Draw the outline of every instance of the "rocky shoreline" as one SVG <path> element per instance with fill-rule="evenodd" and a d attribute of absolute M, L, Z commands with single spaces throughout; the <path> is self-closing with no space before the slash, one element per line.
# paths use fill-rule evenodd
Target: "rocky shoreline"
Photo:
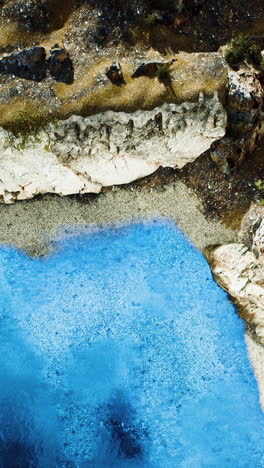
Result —
<path fill-rule="evenodd" d="M 250 209 L 243 218 L 238 237 L 238 242 L 214 247 L 206 248 L 205 253 L 217 283 L 229 293 L 232 300 L 237 307 L 239 313 L 246 323 L 247 329 L 247 342 L 249 353 L 259 385 L 261 403 L 264 410 L 264 310 L 264 206 L 253 204 Z"/>
<path fill-rule="evenodd" d="M 11 203 L 17 200 L 29 199 L 39 194 L 54 193 L 62 196 L 74 194 L 98 193 L 105 187 L 129 183 L 153 173 L 160 167 L 181 168 L 192 162 L 207 151 L 214 162 L 225 175 L 230 176 L 243 161 L 247 155 L 252 153 L 263 132 L 262 117 L 262 89 L 256 69 L 248 65 L 236 72 L 227 69 L 225 62 L 220 60 L 214 70 L 217 86 L 225 74 L 228 78 L 226 86 L 227 94 L 223 103 L 217 87 L 210 95 L 202 93 L 203 82 L 195 100 L 187 99 L 181 103 L 167 103 L 150 110 L 138 110 L 132 113 L 108 111 L 87 117 L 73 115 L 66 120 L 61 120 L 41 126 L 32 133 L 30 123 L 26 133 L 20 122 L 0 131 L 1 158 L 0 163 L 0 203 Z M 210 54 L 206 55 L 205 73 L 209 62 Z M 177 77 L 170 84 L 177 83 Z M 201 66 L 199 74 L 204 70 Z"/>
<path fill-rule="evenodd" d="M 240 314 L 254 331 L 257 339 L 263 346 L 264 342 L 264 241 L 264 207 L 260 205 L 252 205 L 250 209 L 243 219 L 238 238 L 240 243 L 228 244 L 213 248 L 208 249 L 207 257 L 216 280 L 230 295 L 237 307 Z"/>
<path fill-rule="evenodd" d="M 264 405 L 264 317 L 263 268 L 264 216 L 263 207 L 254 204 L 245 216 L 252 201 L 259 202 L 262 195 L 256 184 L 264 181 L 264 132 L 263 95 L 264 71 L 247 60 L 232 68 L 226 63 L 224 43 L 232 37 L 233 27 L 253 28 L 255 37 L 260 35 L 258 47 L 263 49 L 263 24 L 256 25 L 257 16 L 254 11 L 264 14 L 261 0 L 249 0 L 249 13 L 236 0 L 232 0 L 232 7 L 207 8 L 203 0 L 178 2 L 173 12 L 157 9 L 155 1 L 141 3 L 133 0 L 131 9 L 116 2 L 118 14 L 114 18 L 108 2 L 98 2 L 97 8 L 84 1 L 68 1 L 63 11 L 48 0 L 42 0 L 40 10 L 35 0 L 28 0 L 19 9 L 15 0 L 4 0 L 0 13 L 0 27 L 3 33 L 0 42 L 0 112 L 0 243 L 17 246 L 32 256 L 48 255 L 56 246 L 56 237 L 113 224 L 124 224 L 139 219 L 166 217 L 173 219 L 195 246 L 206 254 L 216 280 L 230 295 L 247 325 L 247 339 L 254 368 L 259 381 Z M 238 229 L 244 215 L 240 234 Z"/>

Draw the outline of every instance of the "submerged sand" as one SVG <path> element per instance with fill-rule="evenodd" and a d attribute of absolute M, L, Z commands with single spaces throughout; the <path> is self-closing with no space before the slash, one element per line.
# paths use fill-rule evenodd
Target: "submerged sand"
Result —
<path fill-rule="evenodd" d="M 96 228 L 109 224 L 124 224 L 136 220 L 157 217 L 170 217 L 183 230 L 190 240 L 199 250 L 203 250 L 206 246 L 237 242 L 237 232 L 230 229 L 221 224 L 205 218 L 200 202 L 194 192 L 186 187 L 182 182 L 177 181 L 161 189 L 149 189 L 143 188 L 137 191 L 132 185 L 128 187 L 115 187 L 101 194 L 96 198 L 87 198 L 83 199 L 71 197 L 46 196 L 40 199 L 35 199 L 10 205 L 0 205 L 0 244 L 13 245 L 26 251 L 29 255 L 38 256 L 50 253 L 54 247 L 54 242 L 60 233 L 69 227 L 80 230 L 86 227 Z M 261 404 L 264 409 L 264 348 L 256 342 L 248 333 L 246 339 L 250 357 L 259 386 Z"/>
<path fill-rule="evenodd" d="M 180 181 L 175 182 L 160 189 L 149 189 L 143 188 L 136 190 L 133 186 L 127 187 L 116 187 L 101 194 L 95 198 L 80 199 L 72 197 L 61 198 L 57 196 L 46 196 L 41 199 L 35 199 L 23 202 L 18 202 L 12 205 L 0 205 L 0 244 L 12 244 L 34 256 L 44 255 L 52 251 L 52 243 L 60 231 L 67 226 L 74 226 L 78 229 L 88 225 L 94 227 L 112 223 L 119 223 L 123 224 L 140 218 L 159 217 L 171 217 L 199 250 L 203 250 L 206 246 L 236 241 L 237 236 L 235 232 L 221 224 L 206 219 L 203 213 L 197 196 Z"/>

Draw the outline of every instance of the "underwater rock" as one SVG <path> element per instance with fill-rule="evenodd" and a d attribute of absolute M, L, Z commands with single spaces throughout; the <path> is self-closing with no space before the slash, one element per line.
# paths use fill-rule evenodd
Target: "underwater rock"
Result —
<path fill-rule="evenodd" d="M 63 48 L 55 47 L 50 50 L 51 55 L 48 60 L 49 67 L 51 75 L 56 81 L 62 82 L 68 84 L 72 84 L 74 80 L 74 70 L 73 63 L 67 51 Z"/>
<path fill-rule="evenodd" d="M 47 65 L 46 60 L 46 53 L 44 47 L 34 47 L 29 49 L 25 49 L 20 52 L 4 57 L 0 60 L 0 73 L 13 75 L 17 77 L 22 78 L 29 80 L 36 81 L 41 81 L 46 78 Z"/>
<path fill-rule="evenodd" d="M 105 425 L 110 434 L 110 441 L 111 451 L 116 452 L 122 458 L 131 459 L 141 457 L 143 454 L 143 448 L 141 445 L 141 438 L 145 438 L 147 434 L 136 426 L 135 421 L 135 412 L 130 404 L 122 393 L 119 391 L 109 403 L 108 412 L 109 410 L 108 418 Z"/>
<path fill-rule="evenodd" d="M 249 324 L 254 326 L 255 333 L 263 345 L 264 343 L 264 242 L 264 207 L 262 206 L 253 204 L 248 212 L 243 219 L 239 236 L 240 243 L 223 245 L 213 249 L 206 253 L 208 259 L 217 282 L 230 294 L 238 308 L 241 315 Z"/>
<path fill-rule="evenodd" d="M 121 421 L 110 420 L 112 437 L 113 441 L 118 444 L 119 448 L 119 454 L 127 458 L 135 458 L 141 455 L 142 450 L 139 444 L 138 439 L 138 435 L 135 429 L 130 427 L 126 427 L 124 423 Z"/>

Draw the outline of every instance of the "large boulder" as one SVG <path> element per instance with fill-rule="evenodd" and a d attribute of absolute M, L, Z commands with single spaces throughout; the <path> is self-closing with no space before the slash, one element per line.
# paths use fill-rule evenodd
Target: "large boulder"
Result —
<path fill-rule="evenodd" d="M 0 149 L 2 157 L 0 163 L 0 202 L 9 203 L 19 200 L 33 197 L 39 193 L 50 192 L 65 195 L 76 193 L 98 193 L 103 186 L 125 184 L 153 173 L 160 167 L 181 167 L 194 160 L 210 147 L 211 143 L 225 133 L 226 123 L 226 113 L 216 93 L 210 97 L 201 94 L 197 101 L 180 104 L 167 104 L 149 111 L 139 111 L 131 113 L 109 111 L 84 118 L 75 115 L 66 120 L 57 122 L 46 127 L 36 140 L 32 135 L 24 145 L 19 137 L 11 147 L 8 133 L 2 130 L 0 134 Z"/>
<path fill-rule="evenodd" d="M 264 206 L 253 204 L 248 212 L 243 219 L 239 236 L 240 243 L 229 244 L 207 250 L 207 256 L 216 280 L 231 296 L 241 315 L 249 324 L 253 329 L 258 339 L 264 346 Z"/>
<path fill-rule="evenodd" d="M 20 52 L 4 57 L 0 60 L 0 73 L 5 74 L 10 74 L 15 76 L 21 78 L 34 81 L 41 81 L 46 78 L 47 66 L 46 59 L 46 55 L 45 48 L 41 47 L 34 47 L 29 49 L 25 49 Z"/>
<path fill-rule="evenodd" d="M 176 59 L 171 59 L 173 60 L 163 62 L 159 61 L 139 62 L 136 65 L 134 70 L 132 74 L 132 78 L 138 78 L 144 76 L 151 78 L 155 77 L 157 75 L 159 68 L 165 66 L 170 67 L 172 64 Z"/>
<path fill-rule="evenodd" d="M 58 46 L 54 46 L 49 53 L 51 54 L 48 60 L 49 67 L 51 75 L 56 81 L 62 82 L 68 84 L 72 84 L 74 80 L 74 70 L 73 63 L 68 53 L 65 49 Z"/>

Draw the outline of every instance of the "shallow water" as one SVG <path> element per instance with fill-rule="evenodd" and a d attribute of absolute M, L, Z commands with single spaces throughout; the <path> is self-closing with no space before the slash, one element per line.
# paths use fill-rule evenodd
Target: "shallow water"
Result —
<path fill-rule="evenodd" d="M 210 270 L 204 258 L 172 223 L 165 221 L 153 221 L 66 238 L 58 243 L 58 252 L 43 259 L 32 259 L 13 248 L 1 247 L 0 252 L 1 321 L 0 336 L 0 468 L 57 467 L 169 468 L 180 467 L 264 467 L 264 419 L 260 408 L 256 382 L 247 356 L 243 324 L 226 295 L 213 281 Z"/>

